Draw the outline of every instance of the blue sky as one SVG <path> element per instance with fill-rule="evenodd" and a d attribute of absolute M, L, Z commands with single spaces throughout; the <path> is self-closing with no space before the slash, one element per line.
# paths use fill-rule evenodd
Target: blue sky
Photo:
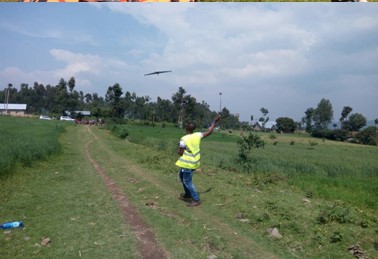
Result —
<path fill-rule="evenodd" d="M 343 106 L 351 106 L 354 113 L 361 113 L 370 120 L 378 117 L 378 10 L 378 3 L 347 3 L 343 4 L 327 3 L 228 3 L 148 4 L 112 3 L 90 4 L 44 4 L 0 3 L 0 89 L 4 89 L 10 82 L 17 88 L 22 82 L 32 86 L 36 82 L 54 85 L 62 78 L 67 80 L 73 75 L 76 80 L 76 90 L 104 96 L 108 87 L 118 82 L 124 91 L 134 92 L 139 96 L 149 95 L 155 102 L 157 97 L 169 99 L 181 86 L 199 102 L 206 101 L 212 110 L 219 110 L 220 102 L 233 113 L 239 113 L 241 120 L 248 121 L 252 115 L 256 118 L 261 117 L 260 107 L 268 108 L 271 120 L 284 116 L 299 121 L 307 108 L 316 107 L 322 98 L 329 99 L 333 106 L 334 120 L 339 120 Z M 155 76 L 143 75 L 156 70 L 171 70 L 174 72 Z"/>

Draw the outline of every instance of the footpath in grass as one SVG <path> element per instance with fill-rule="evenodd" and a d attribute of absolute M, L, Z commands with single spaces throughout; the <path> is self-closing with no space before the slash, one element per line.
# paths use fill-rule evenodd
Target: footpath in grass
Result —
<path fill-rule="evenodd" d="M 274 247 L 269 247 L 267 243 L 254 240 L 259 238 L 250 231 L 246 231 L 242 224 L 233 218 L 222 218 L 217 213 L 223 208 L 213 205 L 212 200 L 200 207 L 189 208 L 186 203 L 177 199 L 182 188 L 177 180 L 176 168 L 172 165 L 172 161 L 164 160 L 164 164 L 174 170 L 162 172 L 154 168 L 156 158 L 150 158 L 155 151 L 139 145 L 117 139 L 104 130 L 93 127 L 92 131 L 98 136 L 98 140 L 91 145 L 93 156 L 110 177 L 117 182 L 124 192 L 139 210 L 148 223 L 154 228 L 158 242 L 163 243 L 172 258 L 205 258 L 210 257 L 229 258 L 233 257 L 246 258 L 279 258 Z M 201 190 L 201 194 L 207 193 Z"/>
<path fill-rule="evenodd" d="M 352 258 L 357 255 L 374 258 L 378 256 L 377 249 L 377 238 L 378 220 L 372 209 L 356 206 L 344 200 L 326 199 L 310 191 L 291 184 L 288 177 L 273 170 L 247 174 L 211 166 L 206 161 L 211 154 L 209 152 L 212 147 L 219 149 L 221 143 L 204 140 L 204 162 L 202 173 L 194 175 L 194 180 L 202 198 L 202 206 L 193 210 L 189 210 L 175 198 L 183 190 L 177 178 L 177 169 L 174 165 L 177 154 L 169 151 L 176 149 L 177 142 L 170 147 L 172 141 L 161 139 L 154 141 L 151 134 L 146 137 L 147 128 L 140 127 L 138 131 L 146 133 L 142 137 L 143 146 L 114 138 L 106 130 L 95 130 L 100 139 L 93 147 L 95 157 L 112 178 L 116 181 L 149 221 L 156 228 L 157 236 L 173 254 L 175 258 L 189 258 L 190 254 L 201 259 L 211 255 L 222 257 L 259 258 L 274 254 L 281 258 Z M 268 230 L 278 228 L 282 238 L 269 237 Z M 129 139 L 135 141 L 136 129 L 132 129 Z M 324 151 L 310 150 L 315 156 Z M 304 147 L 298 144 L 295 149 Z M 354 188 L 349 192 L 357 192 Z M 295 159 L 301 158 L 300 153 Z M 156 134 L 159 138 L 163 134 Z M 161 128 L 154 131 L 163 131 Z"/>
<path fill-rule="evenodd" d="M 200 207 L 188 208 L 185 202 L 176 199 L 183 188 L 177 178 L 177 169 L 174 165 L 177 154 L 161 152 L 162 148 L 167 150 L 176 149 L 177 142 L 159 140 L 156 147 L 139 145 L 113 137 L 109 131 L 91 126 L 91 132 L 98 138 L 89 145 L 89 153 L 128 198 L 153 230 L 158 244 L 165 248 L 170 258 L 354 258 L 359 253 L 368 258 L 377 258 L 377 216 L 340 201 L 322 199 L 291 185 L 285 177 L 273 171 L 267 174 L 246 174 L 210 166 L 205 163 L 200 174 L 195 174 L 194 179 L 203 203 Z M 0 221 L 24 220 L 26 228 L 5 232 L 0 239 L 0 258 L 28 258 L 33 257 L 56 258 L 138 258 L 137 244 L 131 228 L 124 224 L 122 213 L 85 155 L 85 144 L 94 139 L 85 126 L 75 126 L 68 129 L 61 139 L 64 144 L 63 154 L 46 162 L 37 164 L 33 169 L 18 172 L 5 182 L 0 182 L 0 211 Z M 266 231 L 277 228 L 282 236 L 278 238 L 271 237 Z M 204 160 L 209 156 L 211 145 L 204 147 Z M 48 244 L 41 241 L 50 240 Z"/>
<path fill-rule="evenodd" d="M 124 224 L 122 214 L 120 210 L 84 153 L 84 144 L 92 137 L 84 131 L 80 131 L 78 127 L 73 126 L 68 128 L 61 138 L 64 148 L 62 154 L 47 161 L 34 164 L 33 168 L 20 169 L 5 180 L 0 182 L 0 222 L 19 220 L 24 222 L 26 228 L 1 231 L 0 242 L 0 258 L 124 258 L 138 258 L 138 253 L 136 247 L 136 241 L 129 228 Z"/>

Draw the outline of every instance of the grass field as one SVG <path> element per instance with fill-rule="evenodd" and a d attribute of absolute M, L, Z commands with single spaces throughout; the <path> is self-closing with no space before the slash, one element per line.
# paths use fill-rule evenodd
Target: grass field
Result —
<path fill-rule="evenodd" d="M 91 130 L 97 138 L 90 146 L 90 151 L 94 158 L 130 199 L 155 232 L 158 243 L 163 246 L 172 258 L 205 258 L 212 256 L 223 258 L 355 258 L 347 249 L 353 247 L 366 257 L 378 258 L 378 223 L 376 202 L 377 198 L 377 147 L 363 146 L 312 139 L 305 135 L 278 135 L 273 139 L 269 133 L 261 135 L 268 142 L 264 149 L 253 151 L 253 164 L 248 172 L 242 172 L 243 167 L 236 163 L 238 132 L 215 133 L 202 143 L 202 170 L 193 177 L 204 205 L 190 210 L 176 197 L 183 189 L 177 179 L 177 169 L 175 165 L 177 143 L 184 131 L 178 129 L 157 127 L 124 126 L 129 134 L 125 140 L 112 136 L 108 130 L 91 126 Z M 59 139 L 64 148 L 61 152 L 45 161 L 33 163 L 31 168 L 16 168 L 10 176 L 0 182 L 0 222 L 22 219 L 27 227 L 6 232 L 0 238 L 0 258 L 28 258 L 33 257 L 56 258 L 137 258 L 138 254 L 135 237 L 127 224 L 122 220 L 121 212 L 113 200 L 84 154 L 84 146 L 94 139 L 85 126 L 67 127 Z M 283 238 L 275 239 L 268 236 L 267 229 L 275 227 L 281 232 Z M 52 238 L 48 246 L 41 245 L 41 240 L 46 237 Z M 14 131 L 22 124 L 15 120 Z"/>
<path fill-rule="evenodd" d="M 27 166 L 31 166 L 33 161 L 46 159 L 50 156 L 59 152 L 61 148 L 61 145 L 58 140 L 58 136 L 63 132 L 65 127 L 67 124 L 55 121 L 44 121 L 33 119 L 14 118 L 7 116 L 0 116 L 0 168 L 0 177 L 3 177 L 14 170 L 18 165 Z"/>
<path fill-rule="evenodd" d="M 313 195 L 331 200 L 338 199 L 351 204 L 378 212 L 378 182 L 374 180 L 378 179 L 378 151 L 377 147 L 357 145 L 311 138 L 305 134 L 290 135 L 280 134 L 261 133 L 261 137 L 267 142 L 266 148 L 253 151 L 252 158 L 252 163 L 249 168 L 249 174 L 267 178 L 272 177 L 284 178 L 291 184 Z M 239 132 L 227 133 L 222 134 L 215 134 L 210 138 L 203 142 L 204 165 L 235 172 L 245 171 L 241 165 L 236 162 L 238 149 L 236 142 Z M 127 128 L 130 132 L 128 139 L 132 142 L 164 151 L 167 156 L 175 156 L 177 142 L 183 133 L 181 130 L 146 127 L 136 127 L 128 126 Z"/>
<path fill-rule="evenodd" d="M 120 210 L 112 199 L 101 180 L 96 174 L 90 164 L 85 158 L 83 147 L 90 136 L 81 134 L 77 127 L 70 126 L 60 138 L 55 135 L 56 141 L 60 140 L 64 149 L 61 153 L 42 162 L 34 162 L 32 167 L 23 168 L 17 167 L 7 178 L 0 181 L 0 222 L 19 220 L 24 222 L 26 228 L 0 232 L 3 232 L 0 238 L 0 258 L 137 258 L 136 243 L 132 236 L 129 228 L 124 224 Z M 7 124 L 15 123 L 12 128 L 15 132 L 20 131 L 24 132 L 30 130 L 29 135 L 39 134 L 32 128 L 33 122 L 28 119 L 7 118 Z M 43 121 L 35 120 L 34 122 L 40 130 L 43 126 L 49 128 L 51 121 Z M 41 243 L 46 238 L 50 239 L 50 243 L 46 245 Z M 73 124 L 60 122 L 67 126 Z"/>

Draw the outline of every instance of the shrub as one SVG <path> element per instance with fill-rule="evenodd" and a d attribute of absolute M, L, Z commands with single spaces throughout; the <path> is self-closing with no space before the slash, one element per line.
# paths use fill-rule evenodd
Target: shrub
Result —
<path fill-rule="evenodd" d="M 311 145 L 312 147 L 317 145 L 319 144 L 315 141 L 311 141 L 309 140 L 310 147 Z"/>
<path fill-rule="evenodd" d="M 239 159 L 244 162 L 249 160 L 250 153 L 253 148 L 264 148 L 265 144 L 264 140 L 262 140 L 260 136 L 257 135 L 257 134 L 250 131 L 247 137 L 243 135 L 238 139 L 237 143 L 239 150 Z"/>
<path fill-rule="evenodd" d="M 367 145 L 378 145 L 378 128 L 374 126 L 371 126 L 363 130 L 356 135 L 356 139 L 361 143 Z"/>
<path fill-rule="evenodd" d="M 334 243 L 341 242 L 343 238 L 342 234 L 338 231 L 335 231 L 331 237 L 331 243 Z"/>
<path fill-rule="evenodd" d="M 323 130 L 317 130 L 312 132 L 311 136 L 318 138 L 333 140 L 339 141 L 343 141 L 347 140 L 348 136 L 348 131 L 344 129 L 331 130 L 325 129 L 321 129 Z"/>
<path fill-rule="evenodd" d="M 326 224 L 330 222 L 337 222 L 341 224 L 354 222 L 354 219 L 349 209 L 341 206 L 337 204 L 330 206 L 320 211 L 320 212 L 316 220 L 317 224 Z"/>
<path fill-rule="evenodd" d="M 296 124 L 293 119 L 286 117 L 281 117 L 276 120 L 277 124 L 277 131 L 280 131 L 286 133 L 293 133 L 295 130 L 297 125 Z"/>
<path fill-rule="evenodd" d="M 126 128 L 125 127 L 120 125 L 115 124 L 111 126 L 110 130 L 113 135 L 119 138 L 124 139 L 129 135 L 129 134 Z"/>

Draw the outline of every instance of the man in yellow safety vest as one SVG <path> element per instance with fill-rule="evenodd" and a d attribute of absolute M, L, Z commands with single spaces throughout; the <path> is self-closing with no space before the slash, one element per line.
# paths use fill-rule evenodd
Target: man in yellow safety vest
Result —
<path fill-rule="evenodd" d="M 192 181 L 193 174 L 196 169 L 200 167 L 200 147 L 201 139 L 207 137 L 212 134 L 216 124 L 219 120 L 221 116 L 217 115 L 214 120 L 209 129 L 205 132 L 194 132 L 196 126 L 194 122 L 187 123 L 186 131 L 187 135 L 183 136 L 179 142 L 178 153 L 180 157 L 175 164 L 180 167 L 179 176 L 185 192 L 181 198 L 184 199 L 193 199 L 189 205 L 191 207 L 197 206 L 201 204 L 199 194 L 198 194 Z"/>

